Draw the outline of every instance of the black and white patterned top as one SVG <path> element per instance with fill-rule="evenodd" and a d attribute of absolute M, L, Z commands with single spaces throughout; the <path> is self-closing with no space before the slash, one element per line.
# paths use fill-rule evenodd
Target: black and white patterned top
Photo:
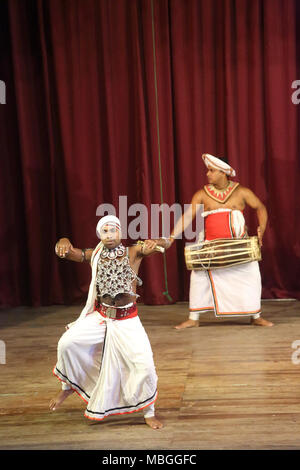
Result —
<path fill-rule="evenodd" d="M 119 246 L 111 250 L 104 248 L 98 260 L 96 280 L 97 295 L 101 297 L 108 295 L 113 298 L 119 294 L 128 294 L 136 296 L 138 295 L 132 290 L 132 282 L 137 281 L 140 286 L 142 281 L 131 267 L 128 254 L 128 250 L 122 245 Z"/>

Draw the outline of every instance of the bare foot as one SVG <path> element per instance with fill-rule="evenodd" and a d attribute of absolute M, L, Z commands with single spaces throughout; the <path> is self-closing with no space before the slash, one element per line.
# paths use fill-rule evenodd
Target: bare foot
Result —
<path fill-rule="evenodd" d="M 70 389 L 66 390 L 61 390 L 56 397 L 51 400 L 49 406 L 50 410 L 55 411 L 69 395 L 70 395 L 75 392 L 74 391 L 73 389 Z"/>
<path fill-rule="evenodd" d="M 145 419 L 146 424 L 153 429 L 160 429 L 164 426 L 163 425 L 154 415 L 154 417 L 146 418 Z"/>
<path fill-rule="evenodd" d="M 264 319 L 260 317 L 256 319 L 251 318 L 251 324 L 253 325 L 262 326 L 266 326 L 270 327 L 273 326 L 273 323 Z"/>
<path fill-rule="evenodd" d="M 198 320 L 194 320 L 188 319 L 188 320 L 174 327 L 174 328 L 178 330 L 183 329 L 195 327 L 199 326 L 199 322 Z"/>

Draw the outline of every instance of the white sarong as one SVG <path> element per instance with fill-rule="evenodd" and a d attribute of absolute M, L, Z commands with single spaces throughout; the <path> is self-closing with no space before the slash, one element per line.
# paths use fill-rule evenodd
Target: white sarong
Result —
<path fill-rule="evenodd" d="M 201 312 L 208 311 L 214 311 L 216 317 L 241 316 L 252 316 L 256 318 L 260 316 L 261 308 L 261 277 L 258 262 L 254 261 L 247 263 L 235 266 L 204 271 L 196 270 L 191 272 L 190 281 L 189 306 L 190 312 L 189 319 L 198 320 Z M 222 209 L 203 213 L 204 217 L 215 213 L 228 211 L 232 214 L 231 221 L 236 237 L 241 237 L 245 232 L 245 222 L 243 214 L 239 210 Z"/>
<path fill-rule="evenodd" d="M 190 279 L 190 295 L 189 300 L 190 314 L 190 318 L 196 320 L 199 318 L 199 313 L 206 311 L 213 310 L 216 317 L 226 316 L 259 316 L 261 309 L 261 280 L 259 268 L 257 260 L 248 263 L 226 268 L 206 271 L 192 271 Z"/>

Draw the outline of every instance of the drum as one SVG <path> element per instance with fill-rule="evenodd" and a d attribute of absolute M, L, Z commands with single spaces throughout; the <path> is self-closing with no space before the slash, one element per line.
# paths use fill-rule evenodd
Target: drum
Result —
<path fill-rule="evenodd" d="M 217 239 L 187 246 L 185 248 L 185 257 L 186 265 L 188 270 L 208 270 L 228 267 L 253 261 L 261 261 L 261 251 L 257 235 L 252 237 L 242 238 L 235 238 L 231 239 L 227 238 Z"/>

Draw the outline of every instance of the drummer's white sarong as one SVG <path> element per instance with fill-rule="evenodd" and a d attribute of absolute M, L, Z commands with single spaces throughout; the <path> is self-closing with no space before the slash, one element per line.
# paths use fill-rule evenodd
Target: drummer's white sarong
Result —
<path fill-rule="evenodd" d="M 260 315 L 261 309 L 261 278 L 258 261 L 254 261 L 230 267 L 220 268 L 206 271 L 198 270 L 191 271 L 189 301 L 190 313 L 189 318 L 193 320 L 198 320 L 201 313 L 213 310 L 216 317 L 237 316 L 252 316 L 257 319 Z M 245 233 L 245 220 L 241 211 L 228 209 L 224 208 L 202 213 L 203 217 L 212 216 L 217 216 L 221 213 L 227 212 L 231 215 L 228 219 L 231 229 L 234 233 L 233 237 L 243 237 Z"/>
<path fill-rule="evenodd" d="M 231 267 L 224 268 L 206 271 L 192 271 L 190 282 L 190 314 L 189 319 L 198 320 L 200 313 L 209 310 L 213 310 L 216 317 L 224 316 L 237 316 L 242 315 L 259 317 L 261 309 L 261 279 L 258 261 L 251 262 Z"/>
<path fill-rule="evenodd" d="M 157 379 L 150 342 L 138 316 L 129 319 L 117 320 L 102 317 L 98 312 L 93 312 L 74 324 L 63 334 L 58 344 L 58 360 L 53 372 L 63 383 L 63 388 L 73 388 L 87 404 L 85 416 L 90 419 L 101 420 L 110 415 L 129 413 L 142 410 L 146 408 L 149 413 L 144 413 L 145 417 L 154 416 L 154 403 L 157 397 Z"/>

